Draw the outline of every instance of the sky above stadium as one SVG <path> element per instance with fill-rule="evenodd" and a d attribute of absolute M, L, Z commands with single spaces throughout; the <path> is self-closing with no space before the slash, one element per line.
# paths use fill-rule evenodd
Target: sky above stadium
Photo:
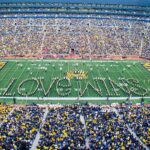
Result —
<path fill-rule="evenodd" d="M 70 3 L 94 3 L 109 4 L 122 4 L 131 5 L 146 6 L 150 6 L 150 0 L 0 0 L 0 2 L 62 2 L 67 3 L 65 2 Z"/>

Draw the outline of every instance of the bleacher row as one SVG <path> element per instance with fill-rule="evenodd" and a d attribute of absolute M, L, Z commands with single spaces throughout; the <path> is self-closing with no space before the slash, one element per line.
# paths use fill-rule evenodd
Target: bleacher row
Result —
<path fill-rule="evenodd" d="M 131 55 L 142 56 L 150 59 L 150 47 L 149 43 L 150 39 L 150 23 L 148 22 L 140 21 L 120 20 L 113 17 L 107 16 L 103 19 L 77 18 L 63 18 L 57 15 L 56 18 L 15 18 L 11 17 L 7 18 L 0 18 L 0 55 L 3 56 L 13 55 L 22 56 L 38 54 L 40 55 L 45 54 L 61 54 L 63 55 L 68 54 L 71 49 L 74 49 L 76 54 L 81 55 L 97 55 L 101 56 L 118 55 L 124 56 Z"/>
<path fill-rule="evenodd" d="M 119 107 L 115 108 L 113 107 L 103 108 L 97 105 L 61 105 L 39 106 L 30 106 L 32 105 L 24 106 L 14 106 L 0 105 L 0 150 L 12 150 L 33 149 L 34 146 L 38 150 L 86 150 L 84 149 L 98 150 L 143 150 L 147 148 L 144 146 L 150 147 L 150 112 L 148 106 L 133 108 L 135 107 Z M 137 135 L 137 137 L 134 136 L 133 133 Z M 131 133 L 130 128 L 132 131 Z"/>

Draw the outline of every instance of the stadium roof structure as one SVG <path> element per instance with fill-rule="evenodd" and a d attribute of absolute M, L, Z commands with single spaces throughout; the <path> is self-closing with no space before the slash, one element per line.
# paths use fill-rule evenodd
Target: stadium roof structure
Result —
<path fill-rule="evenodd" d="M 44 3 L 42 2 L 55 3 L 79 3 L 86 4 L 90 3 L 95 4 L 110 4 L 125 5 L 129 5 L 144 6 L 150 6 L 150 0 L 91 0 L 93 1 L 89 0 L 0 0 L 0 3 L 13 3 L 20 2 L 18 3 L 23 2 L 23 3 L 26 2 L 39 2 Z"/>

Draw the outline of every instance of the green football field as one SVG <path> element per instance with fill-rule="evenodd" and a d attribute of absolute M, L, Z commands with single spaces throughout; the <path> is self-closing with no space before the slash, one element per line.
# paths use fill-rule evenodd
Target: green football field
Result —
<path fill-rule="evenodd" d="M 144 62 L 138 61 L 110 61 L 70 60 L 0 60 L 7 63 L 0 69 L 0 97 L 8 97 L 6 98 L 15 97 L 32 97 L 36 98 L 40 97 L 51 98 L 63 98 L 70 99 L 75 97 L 89 99 L 108 97 L 120 98 L 123 97 L 150 97 L 150 72 L 143 66 Z"/>

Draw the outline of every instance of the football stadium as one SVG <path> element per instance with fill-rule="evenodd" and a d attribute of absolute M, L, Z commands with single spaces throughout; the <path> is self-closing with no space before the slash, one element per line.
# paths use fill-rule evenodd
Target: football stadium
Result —
<path fill-rule="evenodd" d="M 150 150 L 150 0 L 83 0 L 0 0 L 0 150 Z"/>

